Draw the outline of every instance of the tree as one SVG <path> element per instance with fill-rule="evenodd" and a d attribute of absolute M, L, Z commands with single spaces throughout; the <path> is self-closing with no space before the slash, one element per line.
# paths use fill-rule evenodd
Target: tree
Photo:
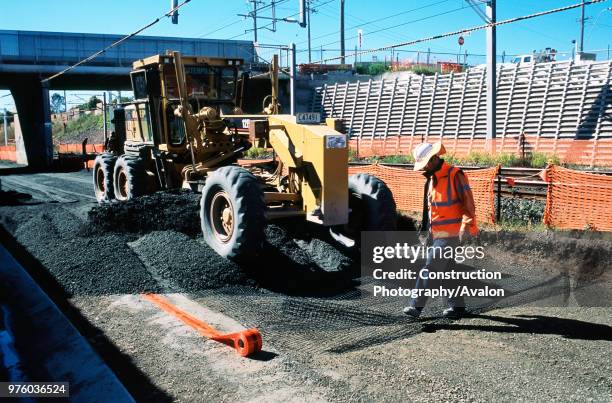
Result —
<path fill-rule="evenodd" d="M 99 103 L 103 102 L 95 96 L 92 96 L 87 103 L 87 109 L 91 110 L 96 108 L 98 103 Z"/>
<path fill-rule="evenodd" d="M 51 98 L 50 104 L 51 110 L 54 113 L 58 113 L 65 112 L 65 98 L 61 95 L 58 93 L 54 93 Z"/>

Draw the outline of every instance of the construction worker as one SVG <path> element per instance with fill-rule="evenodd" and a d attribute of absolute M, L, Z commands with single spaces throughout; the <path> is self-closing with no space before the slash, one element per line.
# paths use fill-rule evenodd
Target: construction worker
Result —
<path fill-rule="evenodd" d="M 422 171 L 423 175 L 427 178 L 424 190 L 423 214 L 419 237 L 421 243 L 424 247 L 431 246 L 428 250 L 426 264 L 421 270 L 415 286 L 415 290 L 426 290 L 430 285 L 430 280 L 426 279 L 431 271 L 441 272 L 451 270 L 454 266 L 454 258 L 443 258 L 439 252 L 435 255 L 435 249 L 439 247 L 442 251 L 449 246 L 454 248 L 467 241 L 469 237 L 478 235 L 473 196 L 466 176 L 460 169 L 449 164 L 439 157 L 445 153 L 445 149 L 441 142 L 433 144 L 425 143 L 418 144 L 413 151 L 415 171 Z M 444 309 L 443 316 L 449 318 L 460 318 L 465 312 L 465 308 L 463 298 L 448 298 L 448 309 Z M 414 318 L 418 318 L 428 298 L 422 294 L 410 300 L 410 305 L 404 308 L 404 313 Z"/>

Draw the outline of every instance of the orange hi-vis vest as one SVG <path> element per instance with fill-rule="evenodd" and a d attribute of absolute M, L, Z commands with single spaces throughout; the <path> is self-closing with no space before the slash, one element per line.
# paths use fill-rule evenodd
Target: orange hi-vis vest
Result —
<path fill-rule="evenodd" d="M 434 239 L 441 238 L 458 237 L 461 229 L 463 218 L 463 205 L 454 185 L 456 175 L 461 170 L 444 162 L 441 167 L 435 174 L 436 180 L 435 187 L 433 177 L 429 184 L 428 198 L 431 230 Z"/>

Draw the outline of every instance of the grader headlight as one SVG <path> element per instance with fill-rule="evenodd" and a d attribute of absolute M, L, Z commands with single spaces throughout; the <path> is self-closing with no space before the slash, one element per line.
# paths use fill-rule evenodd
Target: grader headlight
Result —
<path fill-rule="evenodd" d="M 347 147 L 347 139 L 346 135 L 330 135 L 326 136 L 326 148 L 329 149 L 343 149 Z"/>

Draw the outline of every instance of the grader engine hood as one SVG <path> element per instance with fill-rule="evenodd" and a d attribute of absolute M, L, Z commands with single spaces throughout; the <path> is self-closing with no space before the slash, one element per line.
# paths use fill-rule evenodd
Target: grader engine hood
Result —
<path fill-rule="evenodd" d="M 268 118 L 270 127 L 269 140 L 282 162 L 290 169 L 294 169 L 301 180 L 301 193 L 303 200 L 303 208 L 309 221 L 329 226 L 334 225 L 346 224 L 348 220 L 348 144 L 346 136 L 325 125 L 311 125 L 297 124 L 294 116 L 288 115 L 275 115 Z"/>

